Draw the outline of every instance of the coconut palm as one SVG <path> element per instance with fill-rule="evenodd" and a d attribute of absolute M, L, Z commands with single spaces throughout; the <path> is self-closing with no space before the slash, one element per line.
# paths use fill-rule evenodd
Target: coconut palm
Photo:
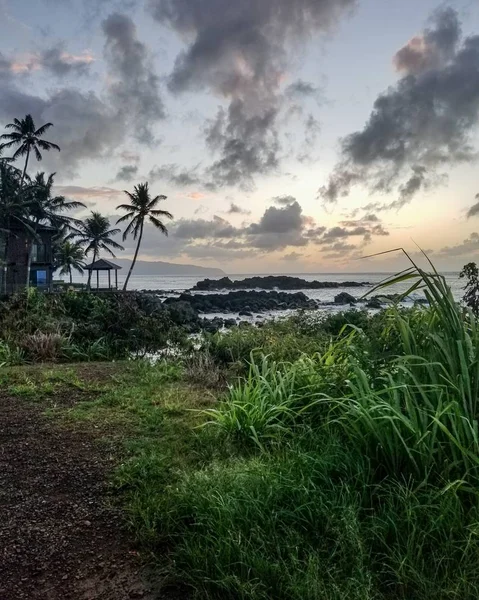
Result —
<path fill-rule="evenodd" d="M 115 255 L 112 249 L 119 250 L 124 250 L 124 247 L 111 238 L 121 233 L 121 229 L 110 229 L 110 222 L 108 218 L 95 211 L 91 211 L 91 216 L 78 224 L 70 238 L 78 238 L 78 242 L 84 249 L 84 255 L 93 254 L 93 264 L 98 258 L 102 250 L 115 257 Z M 89 270 L 88 281 L 88 288 L 91 284 L 91 270 Z"/>
<path fill-rule="evenodd" d="M 80 221 L 70 216 L 63 214 L 67 211 L 86 207 L 82 202 L 66 200 L 63 196 L 53 194 L 54 177 L 56 173 L 50 174 L 46 179 L 45 172 L 39 172 L 31 182 L 28 177 L 29 184 L 29 194 L 32 200 L 30 208 L 30 218 L 34 234 L 29 236 L 28 246 L 27 273 L 26 286 L 29 286 L 31 266 L 33 251 L 33 241 L 38 238 L 37 232 L 40 224 L 47 224 L 54 227 L 59 231 L 65 228 L 71 228 Z"/>
<path fill-rule="evenodd" d="M 59 275 L 69 275 L 70 284 L 72 284 L 72 270 L 76 270 L 82 275 L 84 271 L 84 264 L 85 254 L 79 243 L 74 243 L 67 240 L 58 248 L 56 255 L 57 263 L 60 268 Z"/>
<path fill-rule="evenodd" d="M 168 235 L 168 230 L 160 218 L 165 218 L 172 219 L 173 215 L 167 211 L 161 210 L 156 208 L 159 202 L 167 198 L 162 194 L 151 199 L 148 183 L 143 183 L 134 187 L 133 194 L 125 190 L 124 192 L 130 199 L 132 204 L 123 204 L 118 206 L 116 210 L 122 210 L 128 213 L 117 220 L 117 224 L 122 222 L 129 221 L 128 225 L 123 234 L 123 242 L 131 234 L 137 243 L 132 263 L 128 272 L 123 289 L 126 290 L 128 283 L 136 262 L 143 236 L 145 219 L 164 235 Z"/>
<path fill-rule="evenodd" d="M 22 156 L 26 156 L 21 181 L 21 186 L 23 184 L 27 170 L 30 154 L 33 151 L 38 161 L 42 161 L 42 156 L 40 149 L 46 151 L 53 149 L 60 151 L 60 146 L 42 139 L 43 135 L 54 125 L 48 122 L 37 129 L 32 117 L 29 113 L 25 118 L 20 120 L 15 118 L 12 123 L 6 125 L 6 129 L 13 129 L 12 133 L 1 134 L 0 139 L 9 140 L 2 144 L 0 148 L 5 149 L 14 146 L 18 146 L 12 158 L 16 159 Z"/>
<path fill-rule="evenodd" d="M 18 170 L 9 165 L 7 162 L 0 161 L 0 235 L 2 244 L 3 280 L 3 292 L 6 293 L 7 272 L 8 266 L 7 262 L 10 239 L 12 235 L 19 235 L 34 236 L 35 233 L 30 220 L 30 215 L 32 208 L 32 200 L 30 192 L 30 187 L 22 188 L 20 184 L 21 176 Z"/>

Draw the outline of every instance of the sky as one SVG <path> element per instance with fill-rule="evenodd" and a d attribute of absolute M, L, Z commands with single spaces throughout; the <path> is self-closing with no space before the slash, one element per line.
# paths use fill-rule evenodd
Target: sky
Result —
<path fill-rule="evenodd" d="M 85 202 L 80 219 L 93 210 L 109 216 L 113 226 L 122 213 L 115 208 L 127 200 L 123 191 L 148 180 L 152 194 L 168 196 L 160 205 L 174 215 L 167 238 L 149 225 L 138 258 L 219 267 L 230 273 L 297 273 L 389 271 L 406 266 L 399 253 L 363 258 L 401 246 L 417 256 L 419 245 L 441 270 L 454 271 L 479 256 L 479 185 L 476 178 L 479 147 L 479 2 L 475 0 L 398 0 L 173 0 L 0 0 L 0 127 L 30 112 L 38 126 L 53 122 L 46 139 L 59 145 L 62 151 L 44 153 L 42 162 L 31 161 L 29 172 L 55 172 L 56 193 Z M 135 241 L 127 238 L 123 257 L 133 256 Z"/>

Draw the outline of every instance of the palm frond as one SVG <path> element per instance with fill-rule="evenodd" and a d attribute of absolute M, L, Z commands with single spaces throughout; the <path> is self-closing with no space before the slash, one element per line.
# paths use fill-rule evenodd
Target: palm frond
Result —
<path fill-rule="evenodd" d="M 149 216 L 149 221 L 166 236 L 168 236 L 168 230 L 166 227 L 160 220 L 153 216 Z"/>

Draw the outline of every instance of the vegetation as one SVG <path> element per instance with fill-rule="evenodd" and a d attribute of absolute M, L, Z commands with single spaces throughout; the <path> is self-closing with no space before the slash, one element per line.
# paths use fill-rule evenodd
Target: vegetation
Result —
<path fill-rule="evenodd" d="M 124 248 L 112 238 L 121 232 L 119 229 L 110 229 L 110 222 L 108 218 L 93 210 L 90 216 L 83 221 L 79 223 L 78 227 L 70 237 L 77 239 L 77 243 L 84 248 L 84 255 L 92 254 L 92 263 L 97 261 L 101 251 L 107 252 L 110 256 L 115 257 L 113 250 L 123 250 Z M 92 271 L 89 269 L 87 287 L 91 288 L 91 279 Z"/>
<path fill-rule="evenodd" d="M 479 270 L 476 264 L 471 262 L 465 265 L 460 273 L 460 277 L 466 279 L 465 293 L 463 299 L 464 303 L 471 309 L 476 317 L 479 316 Z"/>
<path fill-rule="evenodd" d="M 44 135 L 53 125 L 52 123 L 46 123 L 37 129 L 31 115 L 27 114 L 25 118 L 20 120 L 15 118 L 12 123 L 7 124 L 5 128 L 13 130 L 12 133 L 1 134 L 0 139 L 9 140 L 1 145 L 2 149 L 6 149 L 16 145 L 18 147 L 12 157 L 13 160 L 25 156 L 25 162 L 20 183 L 21 188 L 26 176 L 30 154 L 32 151 L 39 162 L 43 159 L 40 150 L 47 151 L 54 149 L 60 151 L 60 146 L 42 139 Z"/>
<path fill-rule="evenodd" d="M 69 275 L 70 284 L 72 284 L 72 271 L 75 270 L 81 274 L 84 272 L 84 261 L 85 255 L 83 249 L 79 244 L 66 240 L 65 240 L 58 249 L 57 256 L 57 264 L 60 268 L 59 273 L 61 275 Z"/>
<path fill-rule="evenodd" d="M 33 178 L 27 173 L 30 155 L 34 154 L 38 161 L 42 161 L 42 151 L 60 150 L 59 146 L 42 138 L 54 124 L 46 123 L 37 129 L 32 117 L 29 113 L 24 119 L 15 119 L 5 127 L 13 131 L 0 135 L 0 183 L 0 231 L 4 239 L 2 255 L 4 294 L 7 290 L 7 275 L 10 237 L 26 237 L 28 246 L 27 268 L 25 286 L 29 287 L 34 242 L 40 239 L 38 232 L 40 225 L 49 225 L 57 231 L 54 237 L 55 255 L 55 266 L 61 268 L 61 273 L 70 275 L 71 282 L 72 268 L 82 273 L 83 267 L 81 253 L 92 256 L 92 263 L 99 259 L 101 251 L 115 257 L 114 250 L 125 250 L 114 238 L 121 233 L 120 229 L 111 228 L 108 218 L 94 211 L 84 221 L 68 216 L 66 212 L 86 207 L 81 202 L 69 201 L 53 193 L 54 174 L 37 173 Z M 168 231 L 161 218 L 174 218 L 169 212 L 157 208 L 158 204 L 165 196 L 151 197 L 148 183 L 135 185 L 133 193 L 125 191 L 132 203 L 117 207 L 128 212 L 117 221 L 129 223 L 123 235 L 123 241 L 131 234 L 137 243 L 134 257 L 124 285 L 126 289 L 138 255 L 146 221 L 167 236 Z M 19 157 L 26 157 L 22 172 L 13 165 Z M 4 151 L 12 147 L 17 148 L 11 157 L 2 156 Z M 91 287 L 91 270 L 88 276 L 88 287 Z"/>
<path fill-rule="evenodd" d="M 476 598 L 479 593 L 477 524 L 479 517 L 479 437 L 477 433 L 479 370 L 479 332 L 473 313 L 456 305 L 441 275 L 414 267 L 407 275 L 413 286 L 424 287 L 430 305 L 403 311 L 394 306 L 373 317 L 359 311 L 308 323 L 299 318 L 257 330 L 243 329 L 224 335 L 222 345 L 216 337 L 203 350 L 204 360 L 220 365 L 231 384 L 216 403 L 192 414 L 189 430 L 181 432 L 182 457 L 173 457 L 160 438 L 135 452 L 117 474 L 132 528 L 151 550 L 161 552 L 167 543 L 171 550 L 172 576 L 191 585 L 199 598 L 286 599 L 383 599 Z M 246 374 L 239 376 L 255 340 L 275 338 L 267 348 L 273 356 L 266 356 L 258 349 L 252 352 Z M 285 361 L 295 329 L 299 340 Z M 170 426 L 172 418 L 165 416 L 159 431 Z M 359 325 L 343 324 L 353 317 Z M 248 341 L 239 347 L 240 334 Z"/>
<path fill-rule="evenodd" d="M 151 198 L 148 183 L 136 185 L 133 194 L 125 190 L 125 194 L 130 198 L 132 204 L 123 204 L 118 206 L 117 210 L 126 211 L 127 214 L 117 220 L 117 224 L 128 221 L 128 225 L 123 234 L 123 242 L 131 234 L 137 243 L 132 263 L 129 269 L 124 285 L 123 290 L 127 289 L 128 283 L 136 262 L 142 239 L 146 220 L 155 228 L 165 235 L 168 235 L 168 231 L 161 218 L 173 219 L 173 215 L 167 211 L 161 210 L 157 208 L 159 202 L 167 197 L 162 195 Z"/>
<path fill-rule="evenodd" d="M 114 293 L 101 296 L 86 292 L 66 291 L 53 294 L 42 294 L 33 288 L 4 299 L 0 304 L 0 364 L 7 365 L 41 362 L 69 362 L 114 360 L 153 353 L 177 346 L 188 347 L 186 335 L 183 329 L 175 324 L 168 310 L 162 308 L 161 304 L 148 303 L 141 295 L 125 295 Z"/>

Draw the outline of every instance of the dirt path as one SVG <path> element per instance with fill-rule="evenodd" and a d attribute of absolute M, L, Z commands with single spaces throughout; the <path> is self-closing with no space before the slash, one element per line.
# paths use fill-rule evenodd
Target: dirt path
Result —
<path fill-rule="evenodd" d="M 149 586 L 145 583 L 138 558 L 115 510 L 107 507 L 107 478 L 113 464 L 113 458 L 104 447 L 85 433 L 61 429 L 41 414 L 41 407 L 21 399 L 0 396 L 0 600 L 40 599 L 45 600 L 125 600 L 135 598 L 151 600 L 161 597 L 152 593 Z"/>

